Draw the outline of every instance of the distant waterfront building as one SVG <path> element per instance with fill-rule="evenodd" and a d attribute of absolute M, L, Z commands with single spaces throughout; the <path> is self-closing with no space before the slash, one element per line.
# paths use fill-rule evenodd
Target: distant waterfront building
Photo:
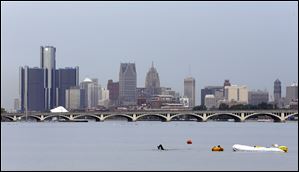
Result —
<path fill-rule="evenodd" d="M 265 91 L 258 90 L 256 91 L 249 91 L 248 94 L 248 103 L 252 105 L 258 105 L 262 103 L 268 103 L 269 101 L 269 93 Z"/>
<path fill-rule="evenodd" d="M 53 109 L 56 105 L 56 74 L 55 76 L 56 70 L 56 48 L 52 46 L 44 46 L 46 47 L 41 46 L 40 49 L 40 57 L 41 61 L 40 62 L 41 68 L 45 69 L 46 73 L 45 79 L 44 83 L 45 83 L 45 100 L 46 109 Z"/>
<path fill-rule="evenodd" d="M 46 71 L 44 69 L 38 68 L 30 68 L 27 66 L 23 67 L 20 67 L 20 82 L 19 80 L 20 85 L 19 90 L 20 88 L 21 109 L 22 112 L 25 112 L 26 110 L 31 111 L 43 111 L 45 110 L 47 106 L 45 104 L 46 89 L 44 87 L 44 80 L 46 75 Z"/>
<path fill-rule="evenodd" d="M 65 90 L 65 108 L 69 110 L 73 110 L 84 109 L 85 95 L 85 90 L 80 88 L 79 86 L 74 86 L 76 87 L 71 87 Z"/>
<path fill-rule="evenodd" d="M 279 79 L 276 79 L 274 83 L 274 104 L 278 105 L 279 107 L 280 105 L 280 101 L 281 103 L 280 99 L 281 101 L 281 81 L 280 83 Z"/>
<path fill-rule="evenodd" d="M 181 104 L 183 104 L 183 107 L 189 107 L 190 102 L 189 104 L 189 98 L 185 97 L 179 99 Z"/>
<path fill-rule="evenodd" d="M 17 112 L 21 110 L 20 107 L 21 107 L 20 103 L 21 105 L 20 100 L 19 98 L 15 98 L 14 101 L 14 111 Z"/>
<path fill-rule="evenodd" d="M 156 69 L 153 64 L 152 62 L 152 66 L 147 73 L 145 82 L 145 86 L 148 97 L 146 98 L 149 98 L 151 96 L 161 94 L 160 84 L 159 75 Z"/>
<path fill-rule="evenodd" d="M 194 107 L 195 105 L 195 79 L 192 77 L 188 77 L 184 79 L 184 96 L 188 98 L 189 98 L 189 107 Z"/>
<path fill-rule="evenodd" d="M 172 91 L 170 87 L 161 87 L 161 95 L 170 95 L 175 96 L 175 92 L 176 93 L 173 89 Z"/>
<path fill-rule="evenodd" d="M 113 80 L 108 80 L 107 87 L 107 88 L 109 91 L 109 105 L 114 106 L 118 106 L 119 92 L 119 82 L 113 82 Z"/>
<path fill-rule="evenodd" d="M 225 97 L 226 101 L 230 104 L 236 103 L 241 104 L 247 104 L 248 102 L 248 90 L 247 86 L 242 86 L 233 85 L 229 86 L 225 86 Z"/>
<path fill-rule="evenodd" d="M 224 98 L 223 96 L 224 92 L 223 90 L 223 86 L 207 86 L 203 89 L 201 89 L 201 105 L 205 105 L 205 96 L 208 95 L 214 95 L 216 99 L 216 101 L 220 100 Z"/>
<path fill-rule="evenodd" d="M 290 105 L 291 102 L 298 102 L 298 85 L 297 83 L 293 83 L 292 85 L 286 87 L 286 104 L 289 105 Z"/>
<path fill-rule="evenodd" d="M 209 109 L 216 108 L 217 104 L 215 96 L 211 94 L 207 94 L 205 97 L 205 104 L 204 104 L 208 110 Z"/>
<path fill-rule="evenodd" d="M 85 90 L 85 100 L 84 107 L 88 109 L 95 109 L 97 107 L 98 103 L 99 91 L 99 87 L 97 81 L 97 79 L 93 79 L 85 78 L 83 82 L 80 83 L 80 88 Z"/>
<path fill-rule="evenodd" d="M 56 106 L 61 106 L 65 107 L 65 90 L 70 88 L 71 87 L 79 86 L 79 67 L 74 67 L 76 68 L 65 68 L 56 70 Z"/>
<path fill-rule="evenodd" d="M 98 105 L 106 107 L 108 107 L 109 103 L 109 90 L 108 90 L 105 88 L 101 88 L 100 91 L 100 95 Z"/>
<path fill-rule="evenodd" d="M 231 86 L 231 84 L 229 80 L 225 80 L 224 82 L 223 89 L 223 96 L 225 96 L 225 91 L 224 91 L 226 86 Z"/>
<path fill-rule="evenodd" d="M 128 105 L 135 105 L 137 104 L 136 97 L 137 78 L 135 63 L 121 63 L 120 67 L 119 76 L 119 96 L 120 104 L 125 106 Z"/>

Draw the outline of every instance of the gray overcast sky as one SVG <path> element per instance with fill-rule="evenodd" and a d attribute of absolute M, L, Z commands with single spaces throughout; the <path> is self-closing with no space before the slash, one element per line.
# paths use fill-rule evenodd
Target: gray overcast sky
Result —
<path fill-rule="evenodd" d="M 285 86 L 298 81 L 298 2 L 185 2 L 180 2 L 1 2 L 1 106 L 9 110 L 13 107 L 13 99 L 18 97 L 19 81 L 18 67 L 26 65 L 31 67 L 40 66 L 40 46 L 51 45 L 57 47 L 56 62 L 56 68 L 79 66 L 81 82 L 85 77 L 98 78 L 101 85 L 106 87 L 108 79 L 118 80 L 120 62 L 135 62 L 137 70 L 137 87 L 144 86 L 145 76 L 153 60 L 159 74 L 161 86 L 167 86 L 183 94 L 183 79 L 189 75 L 189 64 L 191 68 L 191 74 L 196 80 L 197 104 L 199 104 L 200 89 L 209 85 L 223 85 L 224 79 L 230 79 L 231 84 L 246 85 L 251 89 L 266 89 L 273 95 L 273 81 L 278 78 L 282 81 L 283 97 L 285 93 Z"/>

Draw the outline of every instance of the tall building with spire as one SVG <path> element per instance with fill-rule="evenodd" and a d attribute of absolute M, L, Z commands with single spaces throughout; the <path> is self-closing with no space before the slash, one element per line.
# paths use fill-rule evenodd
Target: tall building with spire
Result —
<path fill-rule="evenodd" d="M 194 107 L 195 105 L 195 79 L 192 77 L 188 77 L 184 79 L 184 96 L 188 98 L 189 100 L 189 107 Z"/>
<path fill-rule="evenodd" d="M 153 62 L 152 61 L 152 65 L 148 72 L 147 72 L 145 81 L 145 85 L 146 93 L 148 97 L 159 94 L 161 93 L 160 84 L 159 75 L 155 67 L 154 66 Z"/>
<path fill-rule="evenodd" d="M 137 103 L 136 95 L 137 79 L 137 75 L 136 70 L 135 63 L 121 63 L 120 67 L 119 76 L 119 101 L 120 105 L 125 105 L 123 106 L 130 105 L 136 105 Z"/>

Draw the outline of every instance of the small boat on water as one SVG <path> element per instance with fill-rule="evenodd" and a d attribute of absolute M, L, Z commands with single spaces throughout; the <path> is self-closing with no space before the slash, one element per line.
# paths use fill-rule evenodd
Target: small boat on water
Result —
<path fill-rule="evenodd" d="M 242 151 L 259 152 L 287 152 L 288 150 L 289 149 L 285 146 L 279 146 L 276 144 L 273 145 L 273 147 L 254 146 L 250 146 L 244 145 L 236 144 L 232 146 L 234 152 L 235 151 Z"/>
<path fill-rule="evenodd" d="M 213 148 L 210 150 L 214 151 L 218 151 L 216 152 L 223 151 L 225 150 L 219 145 L 217 146 L 211 147 Z"/>

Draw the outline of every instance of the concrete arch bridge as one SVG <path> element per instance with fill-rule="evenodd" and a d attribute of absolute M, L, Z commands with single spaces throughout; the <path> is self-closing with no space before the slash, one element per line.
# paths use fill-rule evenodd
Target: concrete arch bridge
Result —
<path fill-rule="evenodd" d="M 91 118 L 97 121 L 104 121 L 106 120 L 120 118 L 120 117 L 125 118 L 129 121 L 149 120 L 152 118 L 159 119 L 166 122 L 178 120 L 183 120 L 187 118 L 201 122 L 205 122 L 209 120 L 216 120 L 223 119 L 223 117 L 229 118 L 233 118 L 237 122 L 243 122 L 255 118 L 268 116 L 266 117 L 271 118 L 276 122 L 284 122 L 290 118 L 298 116 L 298 110 L 267 110 L 245 111 L 236 110 L 234 111 L 173 111 L 170 110 L 166 111 L 146 111 L 126 112 L 128 111 L 120 112 L 85 112 L 75 113 L 71 112 L 65 113 L 31 113 L 27 114 L 21 113 L 11 113 L 1 114 L 1 121 L 21 121 L 26 119 L 34 119 L 37 121 L 49 121 L 55 119 L 53 118 L 63 119 L 67 121 L 74 121 L 82 119 L 89 119 Z"/>

